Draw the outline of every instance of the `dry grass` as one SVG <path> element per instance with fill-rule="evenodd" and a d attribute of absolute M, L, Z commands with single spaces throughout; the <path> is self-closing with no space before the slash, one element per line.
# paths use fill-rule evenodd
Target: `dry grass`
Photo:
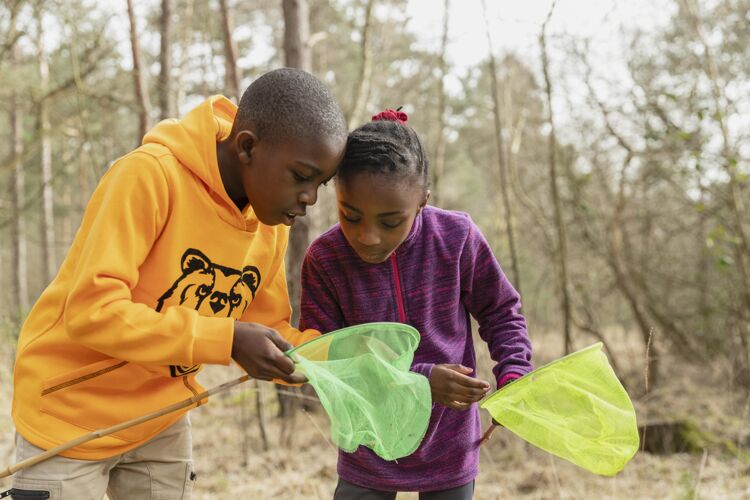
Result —
<path fill-rule="evenodd" d="M 210 404 L 192 412 L 195 460 L 198 477 L 194 499 L 238 498 L 289 499 L 331 498 L 336 479 L 336 453 L 328 441 L 326 416 L 320 412 L 308 415 L 299 412 L 282 427 L 282 422 L 274 417 L 276 400 L 270 384 L 261 384 L 261 390 L 270 449 L 264 452 L 259 432 L 252 385 L 246 384 L 214 399 Z M 619 476 L 612 478 L 598 477 L 532 447 L 501 428 L 483 449 L 475 499 L 481 500 L 516 498 L 541 499 L 735 499 L 750 498 L 750 468 L 718 447 L 710 448 L 702 454 L 678 454 L 661 456 L 639 453 Z M 609 333 L 625 380 L 633 397 L 640 421 L 667 418 L 690 419 L 719 436 L 731 439 L 740 447 L 750 445 L 748 418 L 750 404 L 748 393 L 731 388 L 723 366 L 686 366 L 662 355 L 662 381 L 646 395 L 644 390 L 643 347 L 636 338 L 615 331 Z M 12 349 L 6 342 L 0 348 L 0 467 L 11 462 L 13 427 L 9 416 L 11 383 L 9 366 Z M 562 348 L 557 338 L 540 336 L 534 339 L 536 365 L 560 356 Z M 239 376 L 237 368 L 208 367 L 201 375 L 202 382 L 208 387 Z M 481 341 L 476 345 L 483 374 L 487 376 L 489 363 Z M 399 499 L 417 499 L 416 494 L 400 494 Z M 0 488 L 9 486 L 9 480 L 0 480 Z M 577 348 L 591 343 L 581 339 Z M 291 429 L 291 439 L 281 438 Z"/>

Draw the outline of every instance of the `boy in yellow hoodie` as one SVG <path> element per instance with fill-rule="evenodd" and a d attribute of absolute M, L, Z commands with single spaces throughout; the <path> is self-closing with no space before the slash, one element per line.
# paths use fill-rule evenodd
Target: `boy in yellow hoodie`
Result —
<path fill-rule="evenodd" d="M 116 161 L 104 176 L 89 202 L 80 228 L 59 273 L 39 298 L 20 332 L 14 375 L 13 419 L 17 430 L 17 458 L 21 460 L 88 432 L 122 422 L 192 396 L 203 390 L 194 378 L 203 363 L 228 364 L 232 358 L 254 378 L 304 382 L 282 351 L 320 334 L 313 330 L 299 332 L 289 324 L 291 310 L 287 293 L 284 264 L 289 228 L 316 201 L 318 187 L 333 176 L 344 150 L 347 131 L 341 111 L 325 85 L 301 70 L 283 69 L 264 74 L 243 94 L 238 108 L 223 96 L 211 97 L 179 120 L 164 120 L 147 133 L 140 147 Z M 193 479 L 189 422 L 183 410 L 90 442 L 20 472 L 13 478 L 14 498 L 101 500 L 106 490 L 111 499 L 189 499 Z"/>

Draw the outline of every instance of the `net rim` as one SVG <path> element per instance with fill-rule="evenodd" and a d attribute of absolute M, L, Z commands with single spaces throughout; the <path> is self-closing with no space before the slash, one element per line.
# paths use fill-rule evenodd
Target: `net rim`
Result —
<path fill-rule="evenodd" d="M 370 322 L 350 326 L 335 330 L 321 335 L 300 345 L 294 347 L 284 353 L 288 357 L 294 360 L 294 355 L 302 349 L 323 341 L 330 341 L 330 335 L 343 336 L 350 334 L 354 330 L 370 327 L 377 327 L 386 326 L 410 335 L 413 340 L 415 345 L 411 348 L 411 352 L 415 351 L 419 343 L 421 336 L 418 330 L 412 326 L 404 323 L 394 322 Z"/>
<path fill-rule="evenodd" d="M 589 346 L 554 360 L 520 377 L 513 382 L 513 384 L 507 384 L 479 401 L 479 406 L 482 408 L 493 400 L 499 397 L 501 393 L 519 381 L 526 378 L 530 375 L 534 374 L 535 375 L 548 370 L 561 362 L 588 354 L 594 351 L 601 351 L 603 347 L 603 342 L 597 342 Z"/>

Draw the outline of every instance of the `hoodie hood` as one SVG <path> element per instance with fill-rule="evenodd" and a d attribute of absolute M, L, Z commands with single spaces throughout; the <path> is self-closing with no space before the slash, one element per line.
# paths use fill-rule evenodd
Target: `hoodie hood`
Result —
<path fill-rule="evenodd" d="M 217 143 L 223 141 L 230 135 L 232 126 L 238 107 L 224 96 L 218 95 L 209 98 L 196 107 L 181 119 L 168 119 L 160 122 L 143 137 L 143 144 L 158 144 L 167 147 L 181 164 L 204 182 L 210 189 L 232 206 L 231 200 L 227 194 L 220 176 L 217 158 Z"/>

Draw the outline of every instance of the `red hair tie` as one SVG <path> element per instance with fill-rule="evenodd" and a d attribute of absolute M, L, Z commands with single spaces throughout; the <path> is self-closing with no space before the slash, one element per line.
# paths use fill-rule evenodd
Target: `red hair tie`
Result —
<path fill-rule="evenodd" d="M 378 121 L 383 120 L 390 121 L 394 121 L 398 122 L 402 124 L 406 124 L 408 120 L 408 115 L 404 112 L 400 111 L 400 106 L 397 110 L 387 109 L 377 114 L 372 116 L 372 121 Z"/>

